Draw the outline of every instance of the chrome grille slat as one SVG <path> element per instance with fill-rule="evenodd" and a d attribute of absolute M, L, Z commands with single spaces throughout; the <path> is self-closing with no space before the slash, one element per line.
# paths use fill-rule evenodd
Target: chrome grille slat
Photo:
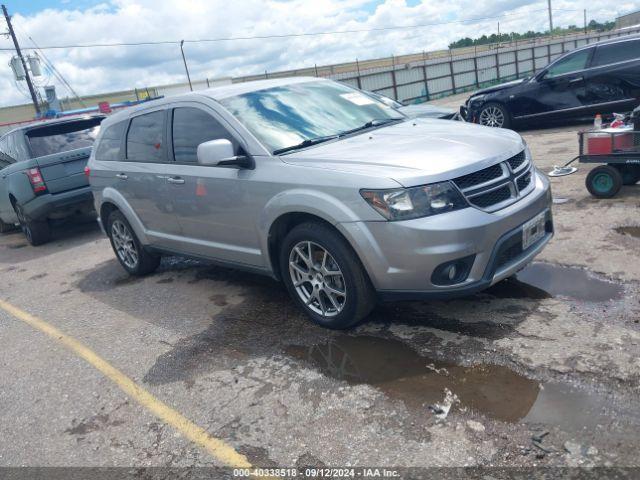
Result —
<path fill-rule="evenodd" d="M 475 172 L 453 179 L 454 184 L 458 187 L 469 203 L 478 208 L 489 212 L 498 210 L 516 202 L 530 191 L 533 187 L 532 176 L 533 172 L 531 163 L 526 157 L 525 149 L 519 153 L 499 163 Z"/>

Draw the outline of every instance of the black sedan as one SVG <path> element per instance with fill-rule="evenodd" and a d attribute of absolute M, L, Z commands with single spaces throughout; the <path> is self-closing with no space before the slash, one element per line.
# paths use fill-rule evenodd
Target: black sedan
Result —
<path fill-rule="evenodd" d="M 592 118 L 597 114 L 621 113 L 630 111 L 640 103 L 640 36 L 634 35 L 594 43 L 569 52 L 550 64 L 534 76 L 484 89 L 473 94 L 461 109 L 461 113 L 467 120 L 488 126 L 510 128 L 532 123 L 545 123 Z"/>

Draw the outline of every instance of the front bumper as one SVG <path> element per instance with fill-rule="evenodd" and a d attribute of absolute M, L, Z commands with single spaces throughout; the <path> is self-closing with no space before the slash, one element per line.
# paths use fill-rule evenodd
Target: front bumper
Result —
<path fill-rule="evenodd" d="M 515 273 L 526 266 L 540 252 L 553 236 L 553 224 L 551 214 L 551 194 L 548 180 L 536 172 L 534 189 L 524 198 L 504 209 L 491 213 L 484 212 L 472 207 L 438 216 L 398 222 L 357 222 L 341 224 L 342 230 L 356 250 L 365 267 L 381 299 L 405 299 L 448 298 L 462 296 L 479 291 Z M 463 281 L 450 287 L 431 284 L 431 276 L 436 267 L 446 262 L 469 256 L 476 255 L 468 277 Z M 544 237 L 522 252 L 522 225 L 542 212 L 546 212 Z"/>

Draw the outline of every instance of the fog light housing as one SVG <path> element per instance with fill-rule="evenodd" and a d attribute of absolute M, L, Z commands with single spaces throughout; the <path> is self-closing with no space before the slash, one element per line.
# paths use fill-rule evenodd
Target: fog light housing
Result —
<path fill-rule="evenodd" d="M 445 286 L 457 284 L 465 281 L 469 274 L 473 265 L 476 255 L 474 254 L 469 256 L 449 261 L 438 266 L 433 272 L 431 278 L 432 285 Z"/>

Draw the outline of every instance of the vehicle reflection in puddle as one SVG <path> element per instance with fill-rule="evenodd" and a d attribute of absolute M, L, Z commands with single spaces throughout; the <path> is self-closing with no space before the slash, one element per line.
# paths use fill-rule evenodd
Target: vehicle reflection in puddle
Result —
<path fill-rule="evenodd" d="M 590 275 L 588 271 L 574 267 L 568 267 L 542 263 L 534 263 L 517 273 L 515 277 L 501 282 L 486 290 L 488 294 L 501 298 L 533 298 L 538 299 L 554 297 L 563 297 L 590 302 L 602 302 L 621 298 L 623 293 L 623 287 L 618 284 L 598 279 Z"/>
<path fill-rule="evenodd" d="M 457 395 L 460 401 L 459 406 L 495 419 L 510 422 L 520 421 L 556 425 L 570 432 L 612 422 L 607 412 L 609 401 L 606 397 L 579 390 L 560 384 L 540 384 L 503 366 L 481 364 L 467 367 L 445 362 L 435 361 L 420 355 L 406 344 L 398 340 L 369 336 L 339 336 L 327 342 L 310 346 L 288 346 L 285 353 L 313 366 L 327 376 L 353 385 L 366 384 L 377 388 L 391 398 L 402 400 L 408 408 L 426 413 L 428 405 L 443 401 L 445 388 Z"/>
<path fill-rule="evenodd" d="M 622 235 L 631 236 L 631 237 L 640 238 L 640 226 L 622 226 L 624 227 L 619 227 L 615 229 L 616 232 Z"/>

